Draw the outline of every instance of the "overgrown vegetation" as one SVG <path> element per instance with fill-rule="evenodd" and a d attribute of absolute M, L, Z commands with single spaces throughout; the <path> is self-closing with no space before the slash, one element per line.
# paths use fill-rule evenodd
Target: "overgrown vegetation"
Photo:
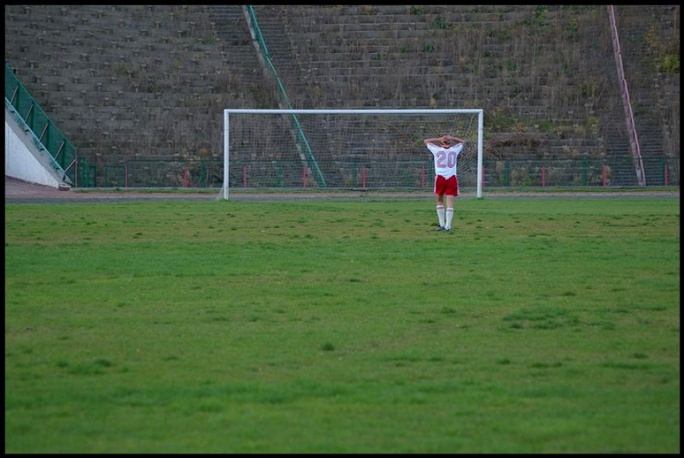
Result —
<path fill-rule="evenodd" d="M 664 73 L 680 73 L 679 41 L 674 38 L 670 39 L 665 39 L 661 36 L 661 32 L 654 26 L 651 26 L 645 35 L 644 38 L 654 57 L 655 66 L 658 71 Z"/>

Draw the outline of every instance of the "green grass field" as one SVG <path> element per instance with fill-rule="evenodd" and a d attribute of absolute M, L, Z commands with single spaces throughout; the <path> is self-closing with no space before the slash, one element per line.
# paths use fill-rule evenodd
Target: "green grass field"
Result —
<path fill-rule="evenodd" d="M 457 199 L 453 233 L 435 232 L 434 201 L 429 199 L 283 202 L 188 201 L 37 204 L 5 204 L 5 453 L 680 453 L 680 199 L 610 199 Z"/>

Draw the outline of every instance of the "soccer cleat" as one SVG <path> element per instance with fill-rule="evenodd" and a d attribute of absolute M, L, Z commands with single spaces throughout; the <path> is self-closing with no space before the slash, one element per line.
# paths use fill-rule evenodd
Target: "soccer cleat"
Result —
<path fill-rule="evenodd" d="M 438 226 L 436 229 L 436 231 L 443 231 L 447 230 L 446 228 L 442 226 Z"/>
<path fill-rule="evenodd" d="M 451 232 L 451 227 L 445 227 L 443 230 L 447 232 Z"/>

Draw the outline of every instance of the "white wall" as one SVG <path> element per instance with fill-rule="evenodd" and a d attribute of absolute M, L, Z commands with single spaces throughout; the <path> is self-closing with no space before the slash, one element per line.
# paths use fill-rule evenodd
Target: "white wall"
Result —
<path fill-rule="evenodd" d="M 39 184 L 57 188 L 65 186 L 64 180 L 69 181 L 62 170 L 55 170 L 51 165 L 52 161 L 49 153 L 40 146 L 38 141 L 30 130 L 24 130 L 15 117 L 17 113 L 12 113 L 6 104 L 5 115 L 5 175 L 14 178 L 31 183 Z"/>

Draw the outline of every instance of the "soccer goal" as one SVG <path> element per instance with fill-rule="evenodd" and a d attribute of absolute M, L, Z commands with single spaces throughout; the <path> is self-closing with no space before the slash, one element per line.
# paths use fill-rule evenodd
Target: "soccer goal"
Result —
<path fill-rule="evenodd" d="M 424 143 L 423 139 L 449 134 L 464 139 L 466 144 L 458 159 L 459 185 L 462 191 L 475 190 L 478 198 L 482 197 L 483 161 L 483 109 L 224 109 L 224 148 L 223 183 L 218 199 L 229 199 L 230 189 L 291 189 L 316 188 L 334 190 L 407 190 L 432 189 L 434 174 L 433 158 Z"/>

